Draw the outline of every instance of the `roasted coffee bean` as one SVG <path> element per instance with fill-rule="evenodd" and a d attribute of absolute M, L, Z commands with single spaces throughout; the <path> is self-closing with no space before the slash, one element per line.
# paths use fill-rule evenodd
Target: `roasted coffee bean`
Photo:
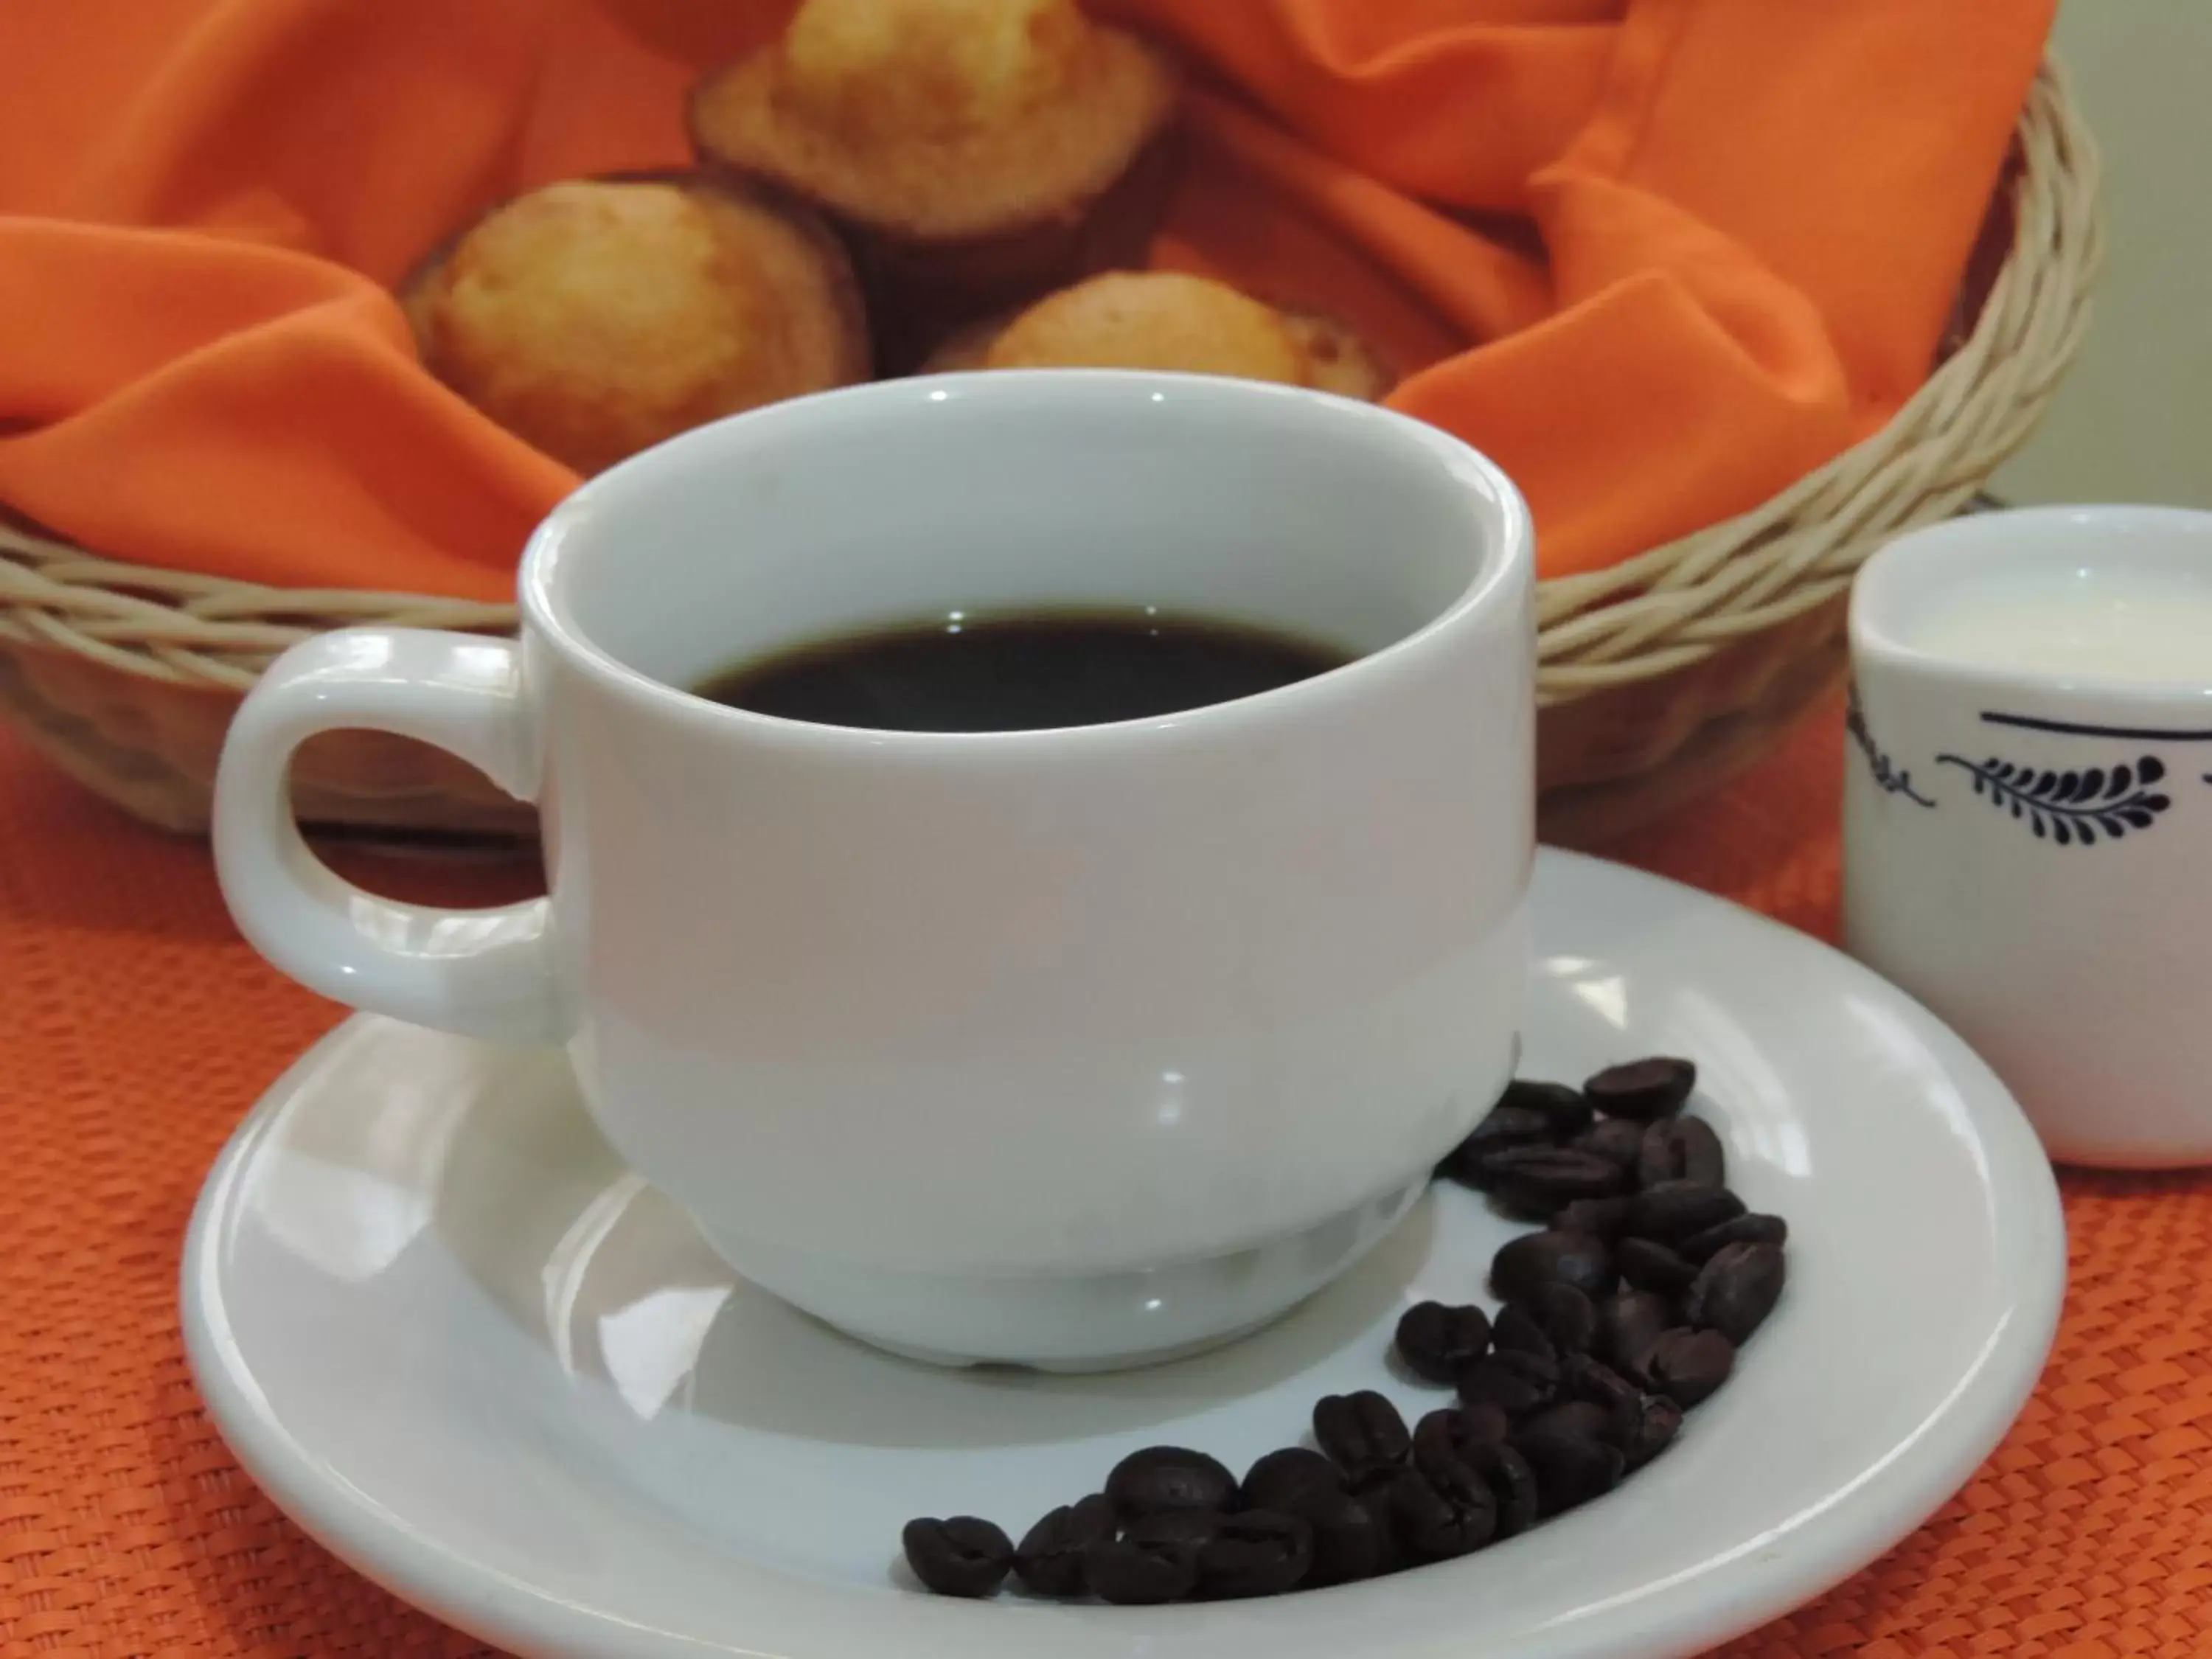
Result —
<path fill-rule="evenodd" d="M 1607 1118 L 1599 1121 L 1591 1128 L 1570 1144 L 1572 1149 L 1602 1158 L 1620 1169 L 1626 1177 L 1632 1177 L 1640 1156 L 1644 1129 L 1642 1125 L 1627 1119 Z"/>
<path fill-rule="evenodd" d="M 1671 1245 L 1691 1236 L 1739 1217 L 1746 1212 L 1741 1200 L 1727 1188 L 1684 1181 L 1672 1181 L 1645 1188 L 1636 1195 L 1626 1231 L 1630 1235 Z"/>
<path fill-rule="evenodd" d="M 1557 1281 L 1540 1286 L 1527 1302 L 1512 1305 L 1527 1309 L 1560 1356 L 1588 1352 L 1595 1338 L 1596 1325 L 1595 1304 L 1589 1296 L 1574 1285 Z"/>
<path fill-rule="evenodd" d="M 1425 1467 L 1425 1462 L 1463 1455 L 1467 1447 L 1479 1443 L 1502 1443 L 1510 1433 L 1510 1419 L 1497 1406 L 1486 1402 L 1441 1408 L 1425 1414 L 1413 1428 L 1412 1461 L 1416 1468 Z"/>
<path fill-rule="evenodd" d="M 1360 1480 L 1381 1469 L 1404 1464 L 1410 1452 L 1410 1434 L 1396 1407 L 1383 1395 L 1370 1389 L 1349 1395 L 1324 1396 L 1313 1408 L 1313 1432 L 1321 1449 L 1352 1480 Z"/>
<path fill-rule="evenodd" d="M 1413 1564 L 1398 1533 L 1391 1503 L 1391 1487 L 1405 1469 L 1393 1468 L 1378 1471 L 1365 1481 L 1347 1488 L 1352 1496 L 1365 1505 L 1380 1533 L 1383 1558 L 1376 1576 L 1393 1575 Z"/>
<path fill-rule="evenodd" d="M 1306 1582 L 1312 1588 L 1364 1579 L 1390 1569 L 1395 1554 L 1387 1502 L 1373 1495 L 1361 1496 L 1346 1491 L 1310 1487 L 1292 1495 L 1284 1510 L 1308 1524 L 1311 1536 L 1311 1562 Z"/>
<path fill-rule="evenodd" d="M 1403 1468 L 1411 1465 L 1410 1449 L 1406 1464 L 1376 1464 L 1358 1478 L 1346 1478 L 1346 1490 L 1354 1496 L 1370 1502 L 1377 1502 L 1390 1483 Z"/>
<path fill-rule="evenodd" d="M 1473 1443 L 1466 1449 L 1465 1458 L 1489 1483 L 1498 1504 L 1497 1537 L 1514 1536 L 1535 1523 L 1539 1512 L 1539 1492 L 1534 1474 L 1525 1459 L 1509 1442 Z"/>
<path fill-rule="evenodd" d="M 1765 1243 L 1732 1243 L 1716 1252 L 1700 1270 L 1684 1302 L 1684 1315 L 1690 1326 L 1717 1331 L 1735 1345 L 1741 1346 L 1764 1322 L 1783 1293 L 1786 1273 L 1784 1251 L 1778 1245 Z"/>
<path fill-rule="evenodd" d="M 1461 1149 L 1479 1158 L 1504 1150 L 1521 1146 L 1552 1144 L 1558 1138 L 1551 1115 L 1547 1110 L 1510 1099 L 1500 1100 L 1461 1143 Z"/>
<path fill-rule="evenodd" d="M 1564 1143 L 1592 1126 L 1594 1109 L 1581 1091 L 1565 1084 L 1516 1080 L 1508 1085 L 1498 1105 L 1540 1111 L 1549 1121 L 1553 1138 Z"/>
<path fill-rule="evenodd" d="M 1443 1492 L 1463 1489 L 1470 1474 L 1486 1484 L 1498 1504 L 1498 1536 L 1513 1535 L 1534 1522 L 1538 1498 L 1534 1477 L 1524 1461 L 1510 1447 L 1503 1418 L 1481 1407 L 1468 1407 L 1456 1412 L 1436 1412 L 1425 1418 L 1415 1437 L 1414 1467 Z"/>
<path fill-rule="evenodd" d="M 1474 1503 L 1480 1506 L 1495 1509 L 1494 1493 L 1480 1470 L 1480 1459 L 1444 1451 L 1425 1458 L 1417 1455 L 1413 1472 L 1449 1501 Z"/>
<path fill-rule="evenodd" d="M 1487 1403 L 1443 1408 L 1425 1414 L 1414 1429 L 1412 1466 L 1437 1478 L 1437 1471 L 1468 1459 L 1475 1447 L 1504 1443 L 1510 1431 L 1510 1420 L 1499 1408 Z"/>
<path fill-rule="evenodd" d="M 1091 1593 L 1108 1604 L 1131 1606 L 1162 1605 L 1184 1600 L 1196 1589 L 1198 1572 L 1195 1548 L 1155 1548 L 1125 1540 L 1106 1540 L 1087 1550 L 1085 1558 L 1085 1583 Z"/>
<path fill-rule="evenodd" d="M 1447 1408 L 1458 1420 L 1455 1431 L 1457 1443 L 1466 1444 L 1476 1443 L 1503 1443 L 1510 1437 L 1511 1418 L 1500 1405 L 1486 1401 L 1463 1401 L 1455 1407 Z"/>
<path fill-rule="evenodd" d="M 1490 1273 L 1491 1286 L 1504 1302 L 1532 1301 L 1541 1285 L 1553 1282 L 1568 1284 L 1595 1299 L 1612 1293 L 1618 1280 L 1609 1247 L 1593 1235 L 1553 1231 L 1543 1231 L 1519 1236 L 1501 1247 L 1493 1258 Z"/>
<path fill-rule="evenodd" d="M 1158 1511 L 1127 1521 L 1121 1528 L 1121 1535 L 1151 1546 L 1185 1545 L 1198 1548 L 1217 1534 L 1224 1521 L 1223 1512 L 1215 1510 L 1181 1509 Z"/>
<path fill-rule="evenodd" d="M 1646 1238 L 1630 1237 L 1617 1241 L 1614 1247 L 1616 1265 L 1622 1279 L 1635 1288 L 1677 1297 L 1687 1291 L 1697 1275 L 1697 1268 L 1668 1247 Z"/>
<path fill-rule="evenodd" d="M 1632 1172 L 1592 1152 L 1546 1146 L 1513 1147 L 1484 1158 L 1480 1184 L 1509 1212 L 1530 1219 L 1541 1219 L 1577 1200 L 1610 1196 L 1622 1193 L 1631 1182 Z"/>
<path fill-rule="evenodd" d="M 1607 1426 L 1601 1437 L 1623 1446 L 1636 1430 L 1643 1395 L 1638 1387 L 1616 1371 L 1589 1355 L 1574 1355 L 1562 1364 L 1562 1393 L 1567 1399 L 1591 1405 L 1603 1413 Z"/>
<path fill-rule="evenodd" d="M 1583 1091 L 1597 1110 L 1609 1116 L 1647 1122 L 1677 1113 L 1694 1089 L 1697 1073 L 1692 1062 L 1676 1058 L 1655 1057 L 1607 1068 L 1587 1080 Z"/>
<path fill-rule="evenodd" d="M 1390 1516 L 1397 1535 L 1415 1559 L 1431 1561 L 1451 1559 L 1469 1553 L 1491 1540 L 1497 1527 L 1497 1504 L 1486 1485 L 1478 1483 L 1465 1492 L 1449 1494 L 1440 1491 L 1420 1474 L 1408 1469 L 1399 1475 L 1389 1486 Z"/>
<path fill-rule="evenodd" d="M 1138 1518 L 1119 1539 L 1110 1537 L 1095 1541 L 1084 1552 L 1085 1580 L 1091 1593 L 1103 1601 L 1115 1605 L 1158 1605 L 1182 1600 L 1194 1593 L 1198 1584 L 1200 1549 L 1218 1519 L 1208 1510 L 1167 1510 Z"/>
<path fill-rule="evenodd" d="M 1556 1515 L 1607 1492 L 1620 1483 L 1626 1465 L 1622 1451 L 1589 1434 L 1563 1429 L 1543 1429 L 1517 1434 L 1514 1445 L 1534 1474 L 1542 1516 Z"/>
<path fill-rule="evenodd" d="M 1638 1184 L 1644 1188 L 1677 1180 L 1717 1187 L 1724 1184 L 1726 1170 L 1724 1148 L 1714 1129 L 1701 1119 L 1680 1116 L 1659 1120 L 1647 1126 L 1641 1139 L 1637 1171 Z"/>
<path fill-rule="evenodd" d="M 1567 1398 L 1588 1401 L 1613 1410 L 1638 1397 L 1640 1391 L 1634 1383 L 1613 1368 L 1588 1353 L 1571 1356 L 1562 1363 L 1562 1390 Z"/>
<path fill-rule="evenodd" d="M 1610 1241 L 1619 1237 L 1626 1226 L 1633 1205 L 1633 1195 L 1624 1194 L 1607 1198 L 1578 1200 L 1566 1205 L 1549 1218 L 1552 1230 L 1584 1232 Z"/>
<path fill-rule="evenodd" d="M 1439 1169 L 1445 1174 L 1472 1186 L 1487 1187 L 1483 1164 L 1489 1157 L 1511 1148 L 1549 1146 L 1554 1138 L 1551 1117 L 1543 1111 L 1523 1106 L 1501 1104 L 1493 1108 L 1444 1159 Z"/>
<path fill-rule="evenodd" d="M 1105 1493 L 1123 1519 L 1173 1510 L 1219 1510 L 1233 1502 L 1238 1487 L 1235 1478 L 1226 1468 L 1208 1455 L 1185 1448 L 1158 1446 L 1132 1453 L 1115 1466 L 1106 1480 Z"/>
<path fill-rule="evenodd" d="M 1254 1510 L 1222 1516 L 1215 1532 L 1199 1547 L 1199 1595 L 1210 1599 L 1239 1599 L 1281 1594 L 1295 1589 L 1307 1577 L 1313 1559 L 1313 1530 L 1309 1522 L 1294 1516 L 1263 1510 Z"/>
<path fill-rule="evenodd" d="M 1737 1243 L 1784 1245 L 1788 1240 L 1788 1226 L 1783 1217 L 1748 1212 L 1691 1236 L 1677 1247 L 1680 1254 L 1693 1266 L 1701 1266 L 1723 1248 Z"/>
<path fill-rule="evenodd" d="M 1556 1361 L 1559 1351 L 1534 1315 L 1520 1304 L 1509 1304 L 1501 1309 L 1494 1325 L 1494 1345 L 1497 1352 L 1534 1354 Z"/>
<path fill-rule="evenodd" d="M 1239 1491 L 1243 1507 L 1274 1510 L 1286 1510 L 1293 1497 L 1316 1486 L 1336 1492 L 1344 1491 L 1344 1477 L 1335 1464 L 1322 1454 L 1300 1446 L 1272 1451 L 1257 1460 L 1245 1476 Z"/>
<path fill-rule="evenodd" d="M 1494 1346 L 1500 1351 L 1512 1350 L 1557 1357 L 1587 1352 L 1595 1336 L 1597 1319 L 1595 1306 L 1588 1297 L 1571 1285 L 1555 1282 L 1542 1285 L 1525 1302 L 1509 1303 L 1499 1313 L 1494 1329 Z"/>
<path fill-rule="evenodd" d="M 1677 1437 L 1683 1421 L 1682 1409 L 1664 1395 L 1645 1395 L 1638 1400 L 1633 1421 L 1627 1433 L 1620 1442 L 1628 1471 L 1638 1469 L 1662 1452 Z"/>
<path fill-rule="evenodd" d="M 1407 1310 L 1396 1327 L 1395 1346 L 1407 1368 L 1425 1381 L 1449 1384 L 1461 1369 L 1482 1355 L 1492 1340 L 1492 1322 L 1483 1310 L 1474 1305 L 1450 1306 L 1429 1300 Z"/>
<path fill-rule="evenodd" d="M 1605 1407 L 1583 1400 L 1565 1400 L 1533 1414 L 1516 1429 L 1513 1442 L 1517 1446 L 1529 1437 L 1559 1432 L 1613 1442 L 1622 1425 Z"/>
<path fill-rule="evenodd" d="M 1651 1387 L 1686 1410 L 1695 1407 L 1715 1393 L 1729 1377 L 1735 1361 L 1735 1346 L 1717 1331 L 1677 1328 L 1665 1333 L 1651 1346 L 1645 1356 L 1644 1369 Z"/>
<path fill-rule="evenodd" d="M 1479 1437 L 1459 1443 L 1446 1436 L 1433 1436 L 1417 1445 L 1413 1468 L 1446 1501 L 1466 1508 L 1498 1510 L 1502 1489 L 1511 1484 L 1498 1456 L 1505 1443 Z"/>
<path fill-rule="evenodd" d="M 1085 1593 L 1085 1554 L 1092 1544 L 1115 1537 L 1118 1521 L 1112 1503 L 1101 1492 L 1052 1510 L 1032 1527 L 1015 1549 L 1012 1566 L 1016 1577 L 1031 1593 L 1062 1600 Z"/>
<path fill-rule="evenodd" d="M 904 1556 L 914 1574 L 927 1589 L 939 1595 L 974 1598 L 991 1595 L 999 1589 L 1014 1564 L 1014 1547 L 1005 1533 L 993 1522 L 973 1516 L 957 1516 L 947 1519 L 921 1518 L 908 1522 L 902 1531 Z"/>
<path fill-rule="evenodd" d="M 1503 1412 L 1510 1418 L 1520 1418 L 1550 1403 L 1559 1395 L 1559 1362 L 1541 1355 L 1512 1351 L 1495 1352 L 1466 1369 L 1456 1380 L 1460 1396 L 1470 1407 L 1486 1405 Z"/>
<path fill-rule="evenodd" d="M 1631 1381 L 1649 1385 L 1644 1366 L 1650 1348 L 1676 1322 L 1675 1307 L 1670 1299 L 1647 1291 L 1627 1291 L 1599 1305 L 1599 1334 L 1593 1350 L 1598 1358 Z"/>

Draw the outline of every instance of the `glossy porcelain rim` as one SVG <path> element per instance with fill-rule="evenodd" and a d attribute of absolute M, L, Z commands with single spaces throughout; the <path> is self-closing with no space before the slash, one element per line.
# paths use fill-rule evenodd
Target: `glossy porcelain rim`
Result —
<path fill-rule="evenodd" d="M 1851 653 L 1961 686 L 2007 690 L 2027 686 L 2185 715 L 2203 715 L 2212 704 L 2212 690 L 2181 680 L 2139 679 L 2081 672 L 2014 669 L 1956 658 L 1915 644 L 1897 624 L 1899 610 L 1937 585 L 1958 581 L 1968 560 L 1996 578 L 2028 568 L 2040 573 L 2056 560 L 2081 561 L 2085 554 L 2008 545 L 2015 531 L 2078 537 L 2085 551 L 2094 550 L 2100 531 L 2115 536 L 2091 562 L 2116 565 L 2129 562 L 2128 537 L 2158 537 L 2163 541 L 2202 543 L 2190 550 L 2212 561 L 2212 512 L 2176 507 L 2088 504 L 2009 508 L 1966 514 L 1905 533 L 1880 550 L 1863 568 L 1853 586 L 1848 623 Z M 2182 556 L 2170 550 L 2159 562 Z"/>
<path fill-rule="evenodd" d="M 1437 638 L 1516 600 L 1516 574 L 1533 556 L 1534 521 L 1519 489 L 1489 457 L 1443 429 L 1382 406 L 1296 386 L 1206 374 L 1097 368 L 1035 368 L 908 377 L 816 392 L 724 418 L 640 453 L 590 480 L 558 505 L 529 539 L 517 579 L 518 604 L 526 620 L 573 666 L 623 699 L 672 714 L 738 725 L 756 739 L 926 753 L 981 748 L 1016 757 L 1036 749 L 1126 741 L 1132 736 L 1206 727 L 1254 714 L 1293 714 L 1355 695 L 1370 677 L 1429 648 Z M 881 419 L 901 409 L 919 419 L 951 406 L 1002 405 L 1009 420 L 1060 404 L 1102 403 L 1111 397 L 1129 399 L 1133 419 L 1150 404 L 1214 406 L 1227 422 L 1255 408 L 1301 410 L 1298 418 L 1352 432 L 1386 434 L 1462 487 L 1480 508 L 1469 520 L 1490 520 L 1496 537 L 1464 588 L 1426 621 L 1381 647 L 1322 672 L 1273 690 L 1165 716 L 1064 727 L 978 732 L 927 732 L 821 726 L 717 703 L 630 666 L 598 644 L 569 611 L 562 573 L 573 541 L 599 514 L 617 511 L 627 494 L 652 489 L 656 474 L 720 453 L 750 427 L 814 422 L 824 444 L 840 441 L 835 428 L 848 418 Z"/>
<path fill-rule="evenodd" d="M 1925 1059 L 1959 1085 L 1986 1153 L 1984 1195 L 2011 1211 L 2020 1248 L 2002 1270 L 2014 1309 L 1913 1438 L 1818 1503 L 1790 1536 L 1789 1553 L 1770 1551 L 1745 1571 L 1714 1583 L 1714 1569 L 1759 1553 L 1759 1540 L 1657 1587 L 1644 1589 L 1522 1648 L 1524 1659 L 1690 1653 L 1780 1617 L 1862 1570 L 1910 1534 L 1960 1489 L 2004 1437 L 2040 1375 L 2058 1321 L 2065 1281 L 2066 1240 L 2056 1183 L 2039 1141 L 2001 1082 L 1943 1024 L 1905 994 L 1832 948 L 1727 902 L 1668 880 L 1547 848 L 1540 856 L 1569 866 L 1596 866 L 1731 913 L 1742 926 L 1787 936 L 1818 954 L 1843 983 L 1890 1000 L 1931 1039 Z M 248 1474 L 307 1533 L 367 1577 L 459 1629 L 504 1648 L 635 1659 L 670 1659 L 712 1652 L 779 1659 L 737 1640 L 724 1647 L 570 1603 L 423 1540 L 405 1520 L 353 1487 L 285 1431 L 256 1384 L 228 1325 L 216 1250 L 275 1100 L 317 1062 L 332 1032 L 286 1070 L 228 1142 L 200 1194 L 186 1236 L 180 1285 L 186 1357 L 213 1419 Z M 1034 1619 L 1000 1619 L 985 1605 L 929 1603 L 933 1618 L 966 1617 L 972 1659 L 1036 1659 L 1041 1627 Z M 1199 1609 L 1088 1609 L 1127 1627 L 1131 1653 L 1186 1651 L 1175 1626 Z M 1420 1574 L 1389 1580 L 1390 1595 L 1440 1613 L 1467 1604 L 1466 1588 L 1449 1573 Z M 1297 1656 L 1299 1595 L 1273 1602 L 1224 1604 L 1279 1629 L 1285 1655 Z M 1395 1659 L 1466 1659 L 1472 1638 L 1419 1646 L 1390 1641 L 1380 1628 L 1373 1653 Z M 1376 1586 L 1357 1584 L 1305 1595 L 1372 1593 Z M 740 1568 L 773 1589 L 769 1570 Z"/>

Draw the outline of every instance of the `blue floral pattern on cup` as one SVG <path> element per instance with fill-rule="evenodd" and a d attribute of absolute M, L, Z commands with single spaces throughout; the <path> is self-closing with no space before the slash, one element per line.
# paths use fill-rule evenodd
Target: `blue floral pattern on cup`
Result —
<path fill-rule="evenodd" d="M 1978 761 L 1951 752 L 1936 756 L 1936 765 L 1956 768 L 1970 775 L 1974 793 L 2027 827 L 2036 838 L 2063 846 L 2094 846 L 2152 829 L 2173 805 L 2172 795 L 2158 787 L 2169 778 L 2169 763 L 2149 752 L 2121 764 L 2057 769 L 1991 757 Z M 2104 741 L 2212 743 L 2212 731 L 2172 730 L 2086 725 L 1985 710 L 1979 716 L 1986 725 Z M 1879 745 L 1869 727 L 1855 684 L 1848 698 L 1847 730 L 1878 789 L 1933 810 L 1939 803 L 1914 787 L 1911 774 Z"/>
<path fill-rule="evenodd" d="M 2029 825 L 2037 838 L 2054 840 L 2059 846 L 2098 844 L 2100 836 L 2117 842 L 2130 830 L 2148 830 L 2172 804 L 2169 796 L 2153 788 L 2166 776 L 2166 765 L 2154 756 L 2143 756 L 2135 764 L 2057 772 L 1993 758 L 1977 763 L 1948 752 L 1937 757 L 1937 763 L 1961 768 L 1972 777 L 1974 793 Z"/>

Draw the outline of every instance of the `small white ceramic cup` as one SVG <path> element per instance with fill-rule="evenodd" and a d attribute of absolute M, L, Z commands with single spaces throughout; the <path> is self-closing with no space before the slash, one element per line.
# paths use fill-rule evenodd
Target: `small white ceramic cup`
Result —
<path fill-rule="evenodd" d="M 1871 560 L 1859 578 L 1850 618 L 1855 682 L 1845 796 L 1845 927 L 1850 951 L 1922 1000 L 1981 1051 L 2018 1097 L 2055 1160 L 2145 1169 L 2212 1161 L 2212 514 L 2148 507 L 2063 507 L 1967 516 L 1902 537 Z"/>
<path fill-rule="evenodd" d="M 1047 371 L 895 381 L 781 404 L 694 432 L 589 483 L 541 527 L 522 562 L 520 641 L 380 628 L 331 633 L 288 653 L 248 697 L 228 736 L 216 792 L 216 853 L 226 896 L 248 939 L 295 978 L 355 1006 L 497 1041 L 565 1042 L 595 1117 L 618 1152 L 685 1206 L 734 1267 L 805 1310 L 880 1345 L 927 1358 L 1097 1368 L 1190 1350 L 1267 1320 L 1336 1275 L 1390 1229 L 1510 1074 L 1525 996 L 1523 907 L 1533 851 L 1532 544 L 1525 507 L 1495 466 L 1446 434 L 1378 408 L 1251 382 Z M 1136 605 L 1233 619 L 1343 643 L 1352 664 L 1262 696 L 1155 720 L 1060 731 L 947 735 L 823 727 L 736 711 L 684 691 L 718 669 L 795 643 L 949 611 Z M 313 860 L 286 809 L 285 763 L 301 741 L 330 727 L 380 728 L 443 745 L 542 809 L 550 898 L 485 913 L 421 909 L 359 892 Z"/>

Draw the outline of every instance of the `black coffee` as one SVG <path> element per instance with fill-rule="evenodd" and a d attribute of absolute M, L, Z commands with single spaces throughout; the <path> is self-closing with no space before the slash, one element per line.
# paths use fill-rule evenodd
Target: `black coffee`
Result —
<path fill-rule="evenodd" d="M 728 670 L 698 685 L 697 695 L 742 709 L 815 724 L 915 732 L 988 732 L 1062 728 L 1155 717 L 1255 695 L 1310 678 L 1349 660 L 1351 653 L 1310 640 L 1205 618 L 1117 611 L 970 617 L 906 625 L 808 645 Z"/>

